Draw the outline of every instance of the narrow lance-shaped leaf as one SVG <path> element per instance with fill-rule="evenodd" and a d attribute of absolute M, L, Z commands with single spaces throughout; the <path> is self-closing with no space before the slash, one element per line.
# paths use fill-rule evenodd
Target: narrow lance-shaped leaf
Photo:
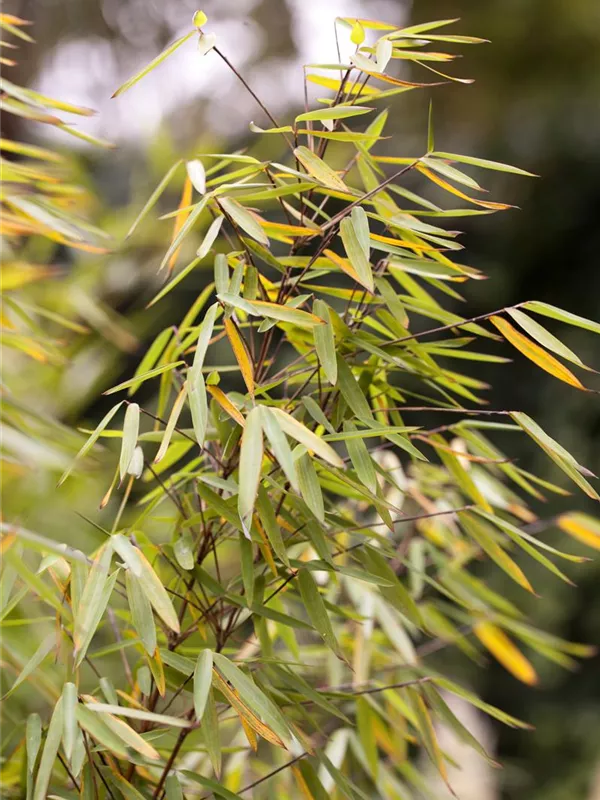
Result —
<path fill-rule="evenodd" d="M 567 360 L 572 362 L 585 369 L 589 369 L 574 352 L 536 321 L 518 309 L 508 308 L 507 312 L 527 333 L 541 345 Z"/>
<path fill-rule="evenodd" d="M 128 90 L 155 68 L 183 44 L 196 34 L 196 31 L 191 31 L 178 39 L 164 50 L 143 69 L 125 82 L 115 91 L 112 97 L 116 97 Z"/>
<path fill-rule="evenodd" d="M 334 330 L 329 308 L 323 300 L 319 299 L 315 299 L 313 306 L 315 313 L 321 318 L 325 320 L 325 324 L 313 328 L 313 334 L 316 351 L 323 370 L 327 379 L 332 386 L 335 386 L 337 382 L 337 363 Z"/>
<path fill-rule="evenodd" d="M 562 530 L 575 539 L 597 550 L 600 550 L 600 521 L 586 514 L 579 512 L 567 512 L 559 516 L 556 521 L 557 526 Z"/>
<path fill-rule="evenodd" d="M 585 329 L 600 334 L 600 322 L 593 321 L 543 302 L 537 301 L 530 301 L 523 304 L 522 307 L 535 313 L 555 319 L 564 323 Z"/>
<path fill-rule="evenodd" d="M 324 602 L 319 592 L 317 585 L 308 569 L 303 568 L 298 571 L 297 579 L 303 602 L 310 620 L 313 625 L 323 639 L 325 643 L 340 659 L 345 660 L 335 636 L 331 622 Z"/>
<path fill-rule="evenodd" d="M 242 338 L 237 328 L 231 319 L 225 319 L 224 323 L 227 336 L 231 345 L 234 355 L 239 366 L 245 383 L 251 396 L 254 396 L 254 368 L 249 354 Z"/>
<path fill-rule="evenodd" d="M 122 405 L 123 400 L 116 405 L 106 414 L 85 443 L 81 448 L 75 457 L 73 464 L 63 473 L 58 483 L 58 487 L 64 482 L 72 471 L 77 461 L 85 456 L 93 446 Z"/>
<path fill-rule="evenodd" d="M 531 685 L 536 684 L 538 680 L 537 675 L 533 667 L 502 630 L 492 623 L 483 621 L 475 624 L 473 628 L 474 633 L 481 642 L 503 666 L 521 682 Z"/>
<path fill-rule="evenodd" d="M 263 429 L 267 437 L 270 446 L 279 464 L 291 485 L 294 490 L 298 491 L 298 478 L 295 460 L 291 448 L 283 431 L 280 425 L 278 416 L 272 413 L 272 409 L 265 406 L 261 406 L 261 414 Z"/>
<path fill-rule="evenodd" d="M 269 412 L 275 415 L 282 430 L 301 444 L 305 446 L 307 450 L 312 451 L 326 461 L 334 466 L 344 468 L 344 462 L 332 447 L 311 431 L 304 425 L 289 414 L 278 408 L 272 407 Z"/>
<path fill-rule="evenodd" d="M 366 445 L 362 437 L 358 438 L 349 438 L 345 440 L 349 455 L 353 466 L 360 480 L 371 493 L 375 494 L 377 490 L 377 474 L 372 460 Z M 347 420 L 344 423 L 344 431 L 355 431 L 356 427 L 352 422 Z"/>
<path fill-rule="evenodd" d="M 132 617 L 133 626 L 138 634 L 147 653 L 152 656 L 156 650 L 157 644 L 156 630 L 151 605 L 146 595 L 142 589 L 138 579 L 130 569 L 126 573 L 126 586 L 128 602 Z"/>
<path fill-rule="evenodd" d="M 351 216 L 343 218 L 340 224 L 340 234 L 348 257 L 356 273 L 361 284 L 370 292 L 374 292 L 374 281 L 371 266 L 369 260 L 369 229 L 366 215 L 362 207 L 357 207 L 352 210 Z"/>
<path fill-rule="evenodd" d="M 33 713 L 28 716 L 26 726 L 26 743 L 27 767 L 29 774 L 33 774 L 35 766 L 41 743 L 42 733 L 42 725 L 40 716 L 36 713 Z"/>
<path fill-rule="evenodd" d="M 325 512 L 323 496 L 318 476 L 313 463 L 306 452 L 296 460 L 299 485 L 302 496 L 308 506 L 319 521 L 324 522 L 325 518 Z"/>
<path fill-rule="evenodd" d="M 248 606 L 252 606 L 254 598 L 254 587 L 255 583 L 254 568 L 254 553 L 251 539 L 246 536 L 245 530 L 239 534 L 238 540 L 238 544 L 240 552 L 240 561 L 242 581 Z"/>
<path fill-rule="evenodd" d="M 56 704 L 48 727 L 47 734 L 42 753 L 38 770 L 37 777 L 33 794 L 33 800 L 45 800 L 52 773 L 57 756 L 63 732 L 63 700 L 61 695 Z"/>
<path fill-rule="evenodd" d="M 193 186 L 199 194 L 204 194 L 206 191 L 206 171 L 202 162 L 200 159 L 195 159 L 190 161 L 186 162 L 186 168 L 187 174 Z"/>
<path fill-rule="evenodd" d="M 224 216 L 220 216 L 214 219 L 206 233 L 202 242 L 197 251 L 197 257 L 201 259 L 205 258 L 218 236 L 224 220 Z"/>
<path fill-rule="evenodd" d="M 24 666 L 11 687 L 2 699 L 5 700 L 9 698 L 18 687 L 34 673 L 43 661 L 56 645 L 56 637 L 54 633 L 49 633 L 41 642 L 31 657 Z"/>
<path fill-rule="evenodd" d="M 76 655 L 76 664 L 81 663 L 106 607 L 108 600 L 105 592 L 110 588 L 109 577 L 109 570 L 112 558 L 112 547 L 109 541 L 98 553 L 91 568 L 80 600 L 78 609 L 75 617 L 73 638 Z"/>
<path fill-rule="evenodd" d="M 500 317 L 492 316 L 490 320 L 510 343 L 538 366 L 557 378 L 579 389 L 585 389 L 577 377 L 552 356 L 532 341 L 520 333 L 506 320 Z"/>
<path fill-rule="evenodd" d="M 193 693 L 195 714 L 198 721 L 202 720 L 211 689 L 213 660 L 211 649 L 205 649 L 200 652 L 197 660 L 194 673 L 193 684 Z"/>
<path fill-rule="evenodd" d="M 181 632 L 178 618 L 168 594 L 163 584 L 140 549 L 139 554 L 142 567 L 142 573 L 139 579 L 140 585 L 142 590 L 158 615 L 163 620 L 167 626 L 177 633 Z"/>
<path fill-rule="evenodd" d="M 188 402 L 190 409 L 192 420 L 192 424 L 196 440 L 199 446 L 203 448 L 208 421 L 208 408 L 205 383 L 202 373 L 198 372 L 194 383 L 190 385 L 188 393 Z"/>
<path fill-rule="evenodd" d="M 138 403 L 131 403 L 127 406 L 123 428 L 123 434 L 119 466 L 120 480 L 122 481 L 126 474 L 134 452 L 137 443 L 139 432 L 140 409 Z"/>
<path fill-rule="evenodd" d="M 295 118 L 295 122 L 330 120 L 336 120 L 366 114 L 372 111 L 374 108 L 360 106 L 348 105 L 335 105 L 330 107 L 302 113 Z"/>
<path fill-rule="evenodd" d="M 188 393 L 188 389 L 187 382 L 185 382 L 178 395 L 174 403 L 166 426 L 161 444 L 154 460 L 155 464 L 160 462 L 167 452 L 172 436 L 174 432 Z"/>
<path fill-rule="evenodd" d="M 269 246 L 269 240 L 260 225 L 257 219 L 243 206 L 231 197 L 220 197 L 218 202 L 222 209 L 228 214 L 235 224 L 251 237 L 265 246 Z"/>
<path fill-rule="evenodd" d="M 63 710 L 63 747 L 68 760 L 71 761 L 73 754 L 76 738 L 77 731 L 76 708 L 78 701 L 76 685 L 70 681 L 64 684 L 62 696 Z"/>
<path fill-rule="evenodd" d="M 178 160 L 167 172 L 158 185 L 131 226 L 125 238 L 129 238 L 140 223 L 143 220 L 156 204 L 174 176 L 182 161 Z"/>
<path fill-rule="evenodd" d="M 342 356 L 338 354 L 337 358 L 338 372 L 339 388 L 344 399 L 350 408 L 356 415 L 359 419 L 372 420 L 373 416 L 370 406 L 361 388 L 355 378 L 350 368 Z"/>
<path fill-rule="evenodd" d="M 331 167 L 305 146 L 300 146 L 294 150 L 294 154 L 300 163 L 304 166 L 308 173 L 318 181 L 327 187 L 341 191 L 347 192 L 348 188 L 343 181 Z"/>
<path fill-rule="evenodd" d="M 245 535 L 249 539 L 251 538 L 249 531 L 260 480 L 263 456 L 263 435 L 261 411 L 260 407 L 255 407 L 246 418 L 246 424 L 242 436 L 239 469 L 239 480 L 238 511 Z"/>

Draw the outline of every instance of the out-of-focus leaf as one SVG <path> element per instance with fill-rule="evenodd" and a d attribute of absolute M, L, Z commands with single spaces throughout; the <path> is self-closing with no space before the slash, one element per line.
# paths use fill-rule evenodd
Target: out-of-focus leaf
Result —
<path fill-rule="evenodd" d="M 56 635 L 50 632 L 42 641 L 34 653 L 24 666 L 9 690 L 6 693 L 3 698 L 4 702 L 22 683 L 30 677 L 56 645 Z"/>
<path fill-rule="evenodd" d="M 27 717 L 26 730 L 26 741 L 27 767 L 29 774 L 33 774 L 42 739 L 42 725 L 40 716 L 36 713 L 32 713 Z"/>
<path fill-rule="evenodd" d="M 483 621 L 475 624 L 473 628 L 474 633 L 481 642 L 504 667 L 520 681 L 529 685 L 535 685 L 539 679 L 533 667 L 502 630 L 492 623 Z"/>
<path fill-rule="evenodd" d="M 183 161 L 179 160 L 169 169 L 156 188 L 131 226 L 125 238 L 129 238 L 135 230 L 156 204 L 173 178 L 175 174 Z"/>

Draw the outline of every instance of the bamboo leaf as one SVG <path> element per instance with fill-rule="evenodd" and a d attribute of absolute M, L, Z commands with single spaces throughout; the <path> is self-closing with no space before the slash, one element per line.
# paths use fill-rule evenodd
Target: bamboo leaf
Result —
<path fill-rule="evenodd" d="M 50 782 L 53 769 L 58 753 L 63 732 L 63 700 L 61 696 L 55 705 L 49 725 L 39 765 L 35 787 L 33 793 L 33 800 L 45 800 Z"/>
<path fill-rule="evenodd" d="M 192 420 L 194 435 L 199 446 L 203 448 L 205 439 L 208 421 L 208 407 L 205 383 L 202 373 L 199 371 L 196 377 L 194 384 L 189 387 L 188 398 Z"/>
<path fill-rule="evenodd" d="M 135 230 L 156 204 L 171 181 L 183 161 L 178 160 L 167 172 L 146 203 L 131 226 L 125 238 L 127 239 L 132 235 Z"/>
<path fill-rule="evenodd" d="M 557 378 L 579 389 L 586 390 L 578 378 L 552 356 L 526 337 L 521 334 L 505 319 L 494 316 L 489 319 L 510 343 L 538 366 Z"/>
<path fill-rule="evenodd" d="M 316 351 L 323 370 L 327 379 L 332 386 L 335 386 L 337 382 L 337 364 L 335 342 L 335 338 L 330 310 L 327 304 L 322 299 L 315 299 L 313 306 L 314 310 L 318 317 L 325 320 L 325 324 L 313 328 L 313 334 Z"/>
<path fill-rule="evenodd" d="M 325 108 L 299 114 L 295 119 L 296 122 L 331 120 L 341 119 L 370 113 L 373 109 L 369 107 L 350 105 L 343 105 L 335 105 L 329 108 Z"/>
<path fill-rule="evenodd" d="M 310 620 L 313 625 L 322 638 L 325 643 L 334 653 L 339 658 L 344 660 L 343 654 L 336 639 L 328 613 L 324 602 L 320 594 L 316 583 L 309 570 L 304 568 L 299 570 L 297 580 L 303 602 Z"/>
<path fill-rule="evenodd" d="M 224 216 L 221 215 L 214 219 L 206 233 L 202 242 L 197 251 L 197 257 L 201 260 L 206 257 L 219 234 L 222 224 L 224 220 Z"/>
<path fill-rule="evenodd" d="M 373 414 L 366 398 L 361 388 L 355 379 L 350 368 L 340 354 L 337 355 L 338 375 L 339 389 L 344 399 L 350 408 L 359 419 L 364 420 L 373 420 Z"/>
<path fill-rule="evenodd" d="M 595 333 L 600 333 L 600 323 L 585 318 L 561 309 L 549 304 L 538 301 L 530 301 L 523 304 L 523 308 L 541 315 L 550 317 L 565 323 L 591 331 Z"/>
<path fill-rule="evenodd" d="M 239 366 L 246 386 L 251 396 L 254 396 L 254 367 L 244 342 L 237 328 L 231 319 L 225 319 L 224 322 L 226 333 Z"/>
<path fill-rule="evenodd" d="M 278 408 L 273 407 L 268 410 L 271 414 L 275 415 L 280 426 L 283 431 L 301 444 L 305 446 L 307 450 L 312 451 L 326 461 L 334 466 L 343 468 L 344 463 L 334 449 L 292 416 Z"/>
<path fill-rule="evenodd" d="M 253 239 L 268 247 L 270 241 L 264 232 L 255 216 L 239 203 L 231 197 L 220 197 L 218 202 L 221 207 L 232 220 L 238 226 Z"/>
<path fill-rule="evenodd" d="M 345 440 L 351 462 L 358 476 L 361 481 L 371 493 L 375 494 L 377 490 L 377 474 L 371 458 L 363 438 L 351 437 Z M 350 421 L 346 420 L 344 423 L 344 432 L 350 432 L 356 431 L 356 426 Z"/>
<path fill-rule="evenodd" d="M 474 633 L 480 641 L 504 667 L 520 681 L 529 685 L 535 685 L 539 680 L 533 667 L 502 630 L 492 623 L 483 621 L 476 623 L 473 628 Z"/>
<path fill-rule="evenodd" d="M 152 71 L 156 67 L 162 63 L 165 59 L 179 48 L 183 44 L 196 34 L 195 30 L 186 34 L 178 39 L 164 50 L 143 69 L 128 80 L 117 89 L 112 96 L 113 98 L 122 94 L 136 84 L 140 80 Z"/>
<path fill-rule="evenodd" d="M 130 387 L 135 385 L 138 389 L 138 385 L 152 378 L 159 376 L 166 372 L 173 370 L 186 362 L 180 361 L 174 362 L 162 365 L 147 372 L 139 375 L 116 386 L 104 392 L 105 395 L 109 395 Z M 113 413 L 120 406 L 123 401 L 122 401 L 113 409 Z M 96 430 L 99 434 L 101 431 Z"/>
<path fill-rule="evenodd" d="M 272 409 L 265 406 L 261 406 L 261 416 L 263 428 L 275 456 L 284 473 L 294 490 L 298 491 L 299 487 L 296 463 L 289 444 L 285 435 L 280 425 L 278 416 L 272 413 Z"/>
<path fill-rule="evenodd" d="M 148 655 L 152 656 L 156 650 L 157 644 L 156 631 L 151 604 L 141 587 L 139 580 L 131 570 L 126 571 L 126 586 L 128 602 L 131 613 L 132 623 Z"/>
<path fill-rule="evenodd" d="M 68 760 L 71 761 L 75 744 L 77 730 L 76 709 L 78 703 L 77 688 L 73 682 L 66 682 L 63 687 L 62 697 L 63 715 L 63 733 L 62 738 L 64 751 Z"/>
<path fill-rule="evenodd" d="M 313 463 L 306 452 L 296 460 L 299 486 L 302 497 L 310 509 L 320 522 L 325 522 L 325 512 L 323 496 L 318 476 Z"/>
<path fill-rule="evenodd" d="M 579 358 L 579 357 L 558 339 L 533 319 L 517 309 L 508 308 L 507 311 L 512 318 L 534 339 L 542 346 L 571 362 L 585 369 L 589 369 Z"/>
<path fill-rule="evenodd" d="M 340 234 L 348 257 L 357 275 L 362 286 L 372 293 L 374 289 L 374 283 L 372 271 L 369 261 L 369 228 L 366 214 L 361 207 L 357 207 L 352 210 L 351 216 L 343 218 L 340 224 Z"/>
<path fill-rule="evenodd" d="M 95 702 L 89 702 L 83 707 L 94 713 L 128 717 L 154 723 L 161 725 L 179 728 L 187 728 L 193 725 L 191 721 L 167 715 L 159 714 L 135 708 L 130 708 L 123 706 L 107 704 Z"/>
<path fill-rule="evenodd" d="M 559 516 L 556 521 L 558 527 L 572 537 L 592 548 L 600 551 L 600 522 L 589 515 L 579 512 L 567 512 Z"/>
<path fill-rule="evenodd" d="M 130 403 L 127 407 L 125 414 L 119 466 L 120 480 L 122 481 L 126 474 L 137 444 L 139 432 L 139 427 L 140 409 L 138 403 Z"/>
<path fill-rule="evenodd" d="M 197 721 L 202 721 L 211 689 L 211 683 L 213 662 L 212 651 L 208 649 L 204 649 L 199 654 L 194 671 L 193 688 L 194 707 Z"/>
<path fill-rule="evenodd" d="M 106 414 L 85 443 L 78 452 L 72 464 L 62 475 L 58 483 L 58 487 L 65 481 L 72 471 L 77 461 L 85 456 L 93 446 L 108 425 L 123 403 L 122 400 Z"/>
<path fill-rule="evenodd" d="M 341 191 L 348 191 L 348 187 L 332 168 L 306 147 L 301 146 L 294 149 L 294 154 L 300 163 L 305 167 L 306 171 L 320 183 L 327 187 Z"/>
<path fill-rule="evenodd" d="M 42 725 L 40 716 L 36 713 L 32 713 L 27 717 L 26 730 L 26 744 L 27 764 L 28 774 L 33 775 L 37 758 L 40 748 L 42 736 Z"/>
<path fill-rule="evenodd" d="M 242 436 L 240 456 L 239 479 L 238 511 L 245 536 L 250 539 L 249 531 L 260 480 L 263 455 L 263 434 L 261 408 L 256 406 L 248 415 Z"/>
<path fill-rule="evenodd" d="M 109 579 L 109 571 L 112 558 L 112 548 L 109 542 L 101 548 L 93 562 L 80 599 L 77 613 L 74 620 L 73 640 L 75 645 L 76 665 L 80 664 L 84 657 L 105 609 L 116 578 L 116 573 Z"/>
<path fill-rule="evenodd" d="M 166 425 L 162 441 L 154 460 L 155 464 L 159 463 L 166 454 L 186 399 L 188 395 L 188 389 L 187 382 L 185 382 L 179 393 L 174 403 Z"/>
<path fill-rule="evenodd" d="M 460 155 L 437 151 L 430 154 L 435 157 L 480 167 L 486 169 L 512 173 L 530 177 L 536 177 L 534 174 L 513 166 L 490 160 L 477 158 L 469 156 Z"/>
<path fill-rule="evenodd" d="M 139 556 L 142 568 L 142 574 L 138 579 L 141 588 L 157 614 L 169 628 L 177 633 L 181 632 L 178 618 L 171 601 L 161 581 L 140 549 Z"/>
<path fill-rule="evenodd" d="M 50 632 L 42 641 L 32 656 L 26 663 L 13 684 L 3 697 L 3 701 L 9 698 L 18 687 L 34 673 L 47 656 L 56 646 L 56 635 Z"/>

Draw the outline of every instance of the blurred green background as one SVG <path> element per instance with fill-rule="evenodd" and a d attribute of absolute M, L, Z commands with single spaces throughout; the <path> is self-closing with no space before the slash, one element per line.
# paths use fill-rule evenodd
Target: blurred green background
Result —
<path fill-rule="evenodd" d="M 473 85 L 450 84 L 431 91 L 438 148 L 513 163 L 540 175 L 534 180 L 502 175 L 485 176 L 492 196 L 520 207 L 501 214 L 460 219 L 467 263 L 484 271 L 490 280 L 469 283 L 460 314 L 471 316 L 526 299 L 540 299 L 594 319 L 600 319 L 600 226 L 597 220 L 600 203 L 600 2 L 593 0 L 383 0 L 206 0 L 203 7 L 218 43 L 273 112 L 282 119 L 302 104 L 302 62 L 336 60 L 332 21 L 338 13 L 408 23 L 460 16 L 455 32 L 484 37 L 492 43 L 463 49 L 464 57 L 452 65 L 452 73 L 476 79 Z M 237 81 L 216 58 L 199 60 L 192 42 L 125 97 L 110 101 L 111 92 L 189 26 L 196 0 L 7 0 L 4 10 L 32 20 L 36 45 L 24 45 L 6 77 L 59 98 L 98 109 L 98 116 L 81 122 L 82 129 L 117 143 L 117 150 L 76 149 L 78 176 L 99 199 L 87 211 L 113 238 L 116 250 L 106 257 L 55 251 L 51 257 L 64 271 L 59 291 L 90 299 L 96 310 L 94 332 L 69 351 L 67 365 L 40 373 L 32 362 L 7 361 L 13 387 L 37 409 L 70 426 L 91 426 L 110 407 L 100 392 L 128 376 L 158 330 L 179 321 L 209 277 L 194 272 L 165 303 L 143 311 L 156 288 L 156 270 L 170 234 L 170 222 L 148 221 L 126 246 L 121 243 L 131 221 L 164 172 L 177 157 L 255 145 L 247 128 L 251 119 L 262 125 L 266 119 Z M 436 657 L 443 668 L 472 683 L 484 698 L 536 726 L 532 733 L 497 727 L 497 756 L 503 764 L 501 797 L 517 800 L 564 800 L 600 797 L 596 776 L 600 762 L 600 658 L 590 659 L 572 674 L 546 662 L 536 664 L 542 678 L 538 689 L 524 688 L 493 662 L 485 672 L 446 650 Z M 600 407 L 595 396 L 573 390 L 536 370 L 518 354 L 512 366 L 478 368 L 478 376 L 491 383 L 489 407 L 524 409 L 592 471 L 600 474 Z M 37 451 L 26 474 L 7 474 L 6 516 L 24 525 L 83 547 L 95 542 L 95 532 L 74 513 L 92 514 L 110 479 L 106 459 L 99 458 L 95 469 L 55 492 L 56 468 Z M 569 571 L 577 590 L 540 573 L 541 599 L 529 598 L 527 611 L 539 626 L 576 641 L 600 643 L 600 566 L 597 561 Z M 394 147 L 406 156 L 424 151 L 428 96 L 422 91 L 392 99 L 389 132 L 399 135 Z M 520 437 L 507 445 L 523 466 L 558 482 L 562 481 L 541 452 Z M 600 354 L 592 336 L 576 328 L 561 331 L 562 339 L 586 361 L 600 369 Z M 18 118 L 3 115 L 2 135 L 36 142 L 39 131 Z M 551 501 L 538 513 L 545 517 L 571 507 L 597 512 L 585 497 Z M 69 433 L 54 429 L 66 456 L 73 451 Z M 59 134 L 50 136 L 53 146 L 72 148 L 72 141 Z M 177 204 L 179 186 L 161 204 L 166 212 Z"/>

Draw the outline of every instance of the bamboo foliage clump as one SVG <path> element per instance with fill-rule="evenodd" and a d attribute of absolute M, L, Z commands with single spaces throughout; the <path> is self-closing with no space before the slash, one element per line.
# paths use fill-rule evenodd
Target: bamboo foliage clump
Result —
<path fill-rule="evenodd" d="M 460 368 L 461 360 L 501 364 L 508 359 L 487 351 L 511 348 L 575 390 L 587 390 L 573 370 L 591 370 L 545 326 L 547 318 L 599 334 L 600 324 L 533 299 L 468 319 L 445 307 L 465 282 L 485 277 L 464 263 L 455 218 L 500 211 L 510 206 L 486 197 L 473 174 L 492 169 L 527 177 L 525 169 L 436 149 L 431 120 L 421 155 L 382 155 L 390 97 L 459 79 L 444 72 L 455 56 L 438 50 L 475 44 L 482 40 L 446 33 L 449 20 L 403 28 L 367 20 L 339 19 L 338 31 L 356 46 L 348 62 L 306 69 L 306 82 L 323 96 L 283 126 L 256 97 L 270 127 L 250 126 L 282 155 L 266 161 L 245 153 L 204 154 L 170 169 L 132 226 L 131 238 L 176 176 L 185 173 L 181 203 L 173 212 L 173 235 L 158 269 L 164 281 L 149 305 L 160 303 L 194 271 L 211 269 L 211 280 L 177 324 L 158 333 L 132 377 L 107 391 L 118 399 L 85 443 L 62 479 L 85 467 L 85 456 L 97 443 L 120 439 L 112 483 L 105 497 L 101 545 L 87 554 L 5 523 L 5 569 L 13 576 L 12 609 L 22 593 L 35 593 L 57 622 L 9 690 L 34 677 L 51 654 L 60 653 L 61 684 L 37 685 L 50 710 L 23 723 L 5 771 L 10 793 L 23 774 L 32 796 L 155 798 L 208 797 L 417 798 L 424 789 L 414 749 L 422 751 L 446 781 L 447 761 L 434 732 L 439 721 L 487 758 L 483 748 L 454 715 L 442 696 L 457 696 L 509 726 L 528 727 L 432 667 L 430 655 L 449 646 L 478 661 L 486 651 L 520 681 L 534 686 L 540 656 L 567 666 L 592 651 L 535 629 L 514 604 L 479 578 L 473 566 L 486 559 L 521 591 L 536 594 L 532 560 L 569 583 L 581 558 L 547 544 L 544 533 L 551 527 L 600 550 L 600 522 L 572 509 L 549 521 L 534 513 L 545 494 L 569 492 L 524 470 L 500 449 L 507 430 L 529 437 L 582 493 L 599 500 L 589 472 L 525 412 L 486 408 L 485 383 Z M 116 92 L 128 90 L 186 41 L 197 37 L 202 58 L 221 58 L 238 74 L 197 12 L 192 29 Z M 46 554 L 40 565 L 16 557 L 17 543 Z M 105 674 L 103 656 L 120 653 L 123 669 Z M 412 61 L 415 78 L 396 77 L 398 62 Z M 424 196 L 407 189 L 406 178 L 419 176 Z"/>

